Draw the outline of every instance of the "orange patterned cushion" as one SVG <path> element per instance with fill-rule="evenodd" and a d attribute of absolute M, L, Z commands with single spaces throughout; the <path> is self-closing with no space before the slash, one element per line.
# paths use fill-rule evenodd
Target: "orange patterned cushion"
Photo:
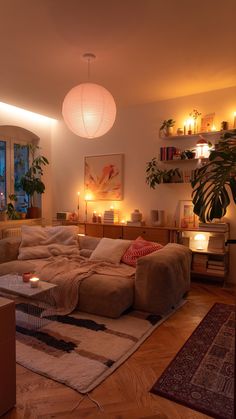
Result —
<path fill-rule="evenodd" d="M 137 259 L 141 257 L 149 254 L 155 251 L 162 249 L 163 247 L 161 244 L 144 240 L 142 237 L 138 237 L 130 246 L 126 251 L 123 256 L 121 260 L 122 262 L 132 266 L 136 266 L 137 260 Z"/>

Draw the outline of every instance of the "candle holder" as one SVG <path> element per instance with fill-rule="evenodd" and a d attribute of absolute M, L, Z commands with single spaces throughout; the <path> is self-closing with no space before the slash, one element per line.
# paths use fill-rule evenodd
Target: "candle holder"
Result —
<path fill-rule="evenodd" d="M 39 284 L 39 278 L 37 277 L 33 277 L 29 279 L 31 288 L 38 288 Z"/>

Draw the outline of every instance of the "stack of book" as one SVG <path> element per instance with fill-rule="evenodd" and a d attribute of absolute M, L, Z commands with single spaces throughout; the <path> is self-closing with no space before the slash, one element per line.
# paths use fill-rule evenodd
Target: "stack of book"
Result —
<path fill-rule="evenodd" d="M 228 232 L 229 228 L 229 227 L 228 223 L 199 223 L 199 230 L 203 231 L 216 232 L 221 233 Z"/>
<path fill-rule="evenodd" d="M 169 160 L 173 160 L 173 157 L 176 151 L 176 147 L 161 147 L 160 150 L 160 160 L 162 161 Z"/>
<path fill-rule="evenodd" d="M 208 273 L 214 274 L 220 276 L 224 276 L 226 272 L 225 267 L 224 261 L 222 260 L 209 260 L 207 266 L 207 273 Z"/>
<path fill-rule="evenodd" d="M 225 240 L 224 236 L 223 236 L 219 234 L 215 234 L 215 235 L 210 236 L 208 242 L 208 251 L 218 253 L 224 253 L 225 251 Z"/>
<path fill-rule="evenodd" d="M 119 221 L 119 211 L 114 209 L 112 209 L 104 211 L 104 215 L 103 220 L 104 223 L 108 223 L 112 224 L 120 222 Z"/>
<path fill-rule="evenodd" d="M 208 256 L 204 254 L 199 254 L 197 253 L 193 255 L 192 268 L 193 271 L 202 272 L 206 272 L 207 270 L 207 268 Z"/>

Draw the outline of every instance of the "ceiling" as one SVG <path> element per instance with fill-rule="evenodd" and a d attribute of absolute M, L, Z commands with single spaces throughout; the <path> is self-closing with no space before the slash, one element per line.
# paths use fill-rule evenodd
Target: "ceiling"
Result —
<path fill-rule="evenodd" d="M 92 65 L 90 81 L 101 84 L 110 91 L 119 107 L 150 102 L 228 87 L 236 86 L 236 27 L 235 23 L 236 9 L 236 1 L 197 0 L 1 0 L 0 19 L 0 101 L 14 105 L 55 118 L 61 118 L 61 108 L 64 96 L 72 87 L 87 80 L 87 64 L 81 58 L 85 52 L 93 52 L 98 57 Z"/>

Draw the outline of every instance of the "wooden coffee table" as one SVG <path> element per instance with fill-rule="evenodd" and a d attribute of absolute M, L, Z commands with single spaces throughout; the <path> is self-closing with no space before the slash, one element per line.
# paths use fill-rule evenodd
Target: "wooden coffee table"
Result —
<path fill-rule="evenodd" d="M 9 274 L 7 275 L 0 276 L 0 291 L 4 291 L 10 299 L 10 295 L 15 296 L 20 298 L 16 300 L 16 323 L 18 324 L 22 323 L 30 329 L 38 329 L 50 321 L 45 318 L 41 317 L 42 309 L 50 309 L 50 305 L 43 303 L 41 300 L 39 303 L 39 299 L 43 294 L 50 293 L 54 289 L 58 287 L 57 285 L 43 281 L 39 281 L 38 288 L 32 288 L 29 282 L 23 282 L 21 275 L 17 274 Z M 19 302 L 19 309 L 21 306 L 21 309 L 17 310 L 18 300 Z M 22 303 L 22 296 L 24 301 Z"/>

